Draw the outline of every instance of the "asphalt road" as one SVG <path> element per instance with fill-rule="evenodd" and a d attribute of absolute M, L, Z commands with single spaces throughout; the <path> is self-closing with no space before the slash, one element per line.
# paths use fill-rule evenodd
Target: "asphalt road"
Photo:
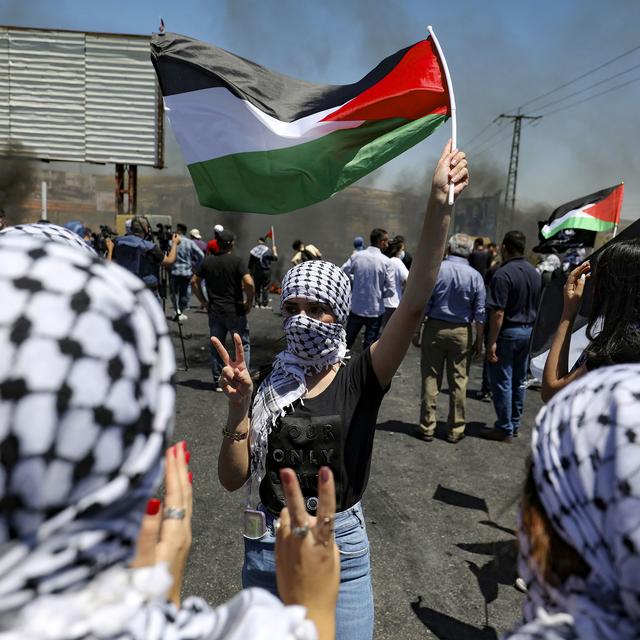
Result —
<path fill-rule="evenodd" d="M 455 446 L 445 441 L 444 421 L 439 423 L 435 441 L 427 443 L 412 436 L 419 412 L 419 351 L 412 346 L 382 405 L 378 421 L 370 479 L 363 501 L 370 541 L 376 616 L 375 639 L 437 638 L 443 640 L 494 640 L 519 621 L 523 596 L 512 586 L 516 577 L 515 521 L 516 503 L 523 480 L 533 418 L 541 403 L 538 392 L 528 391 L 521 435 L 511 445 L 486 441 L 477 436 L 482 427 L 493 423 L 493 405 L 472 399 L 479 386 L 481 371 L 479 364 L 472 367 L 467 408 L 467 437 Z M 177 372 L 176 439 L 187 439 L 192 455 L 191 467 L 194 473 L 194 540 L 185 582 L 185 594 L 199 595 L 214 605 L 231 597 L 241 588 L 243 491 L 229 495 L 218 483 L 216 465 L 226 411 L 225 395 L 213 391 L 209 362 L 207 316 L 193 308 L 183 326 L 189 369 Z M 252 340 L 252 368 L 268 363 L 283 344 L 280 318 L 274 311 L 254 310 L 249 317 Z M 184 366 L 176 323 L 172 323 L 178 366 Z M 444 389 L 439 398 L 439 416 L 446 420 L 448 396 Z"/>

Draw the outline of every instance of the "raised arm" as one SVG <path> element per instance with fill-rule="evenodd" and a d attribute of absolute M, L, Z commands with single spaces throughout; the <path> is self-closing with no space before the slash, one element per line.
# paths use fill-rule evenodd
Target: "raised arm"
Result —
<path fill-rule="evenodd" d="M 577 378 L 585 374 L 587 370 L 584 364 L 572 372 L 568 371 L 568 362 L 573 325 L 581 304 L 585 281 L 590 275 L 590 262 L 585 262 L 572 271 L 569 275 L 564 288 L 564 298 L 563 311 L 559 326 L 554 336 L 550 351 L 544 367 L 541 395 L 543 401 L 547 402 L 560 390 Z"/>
<path fill-rule="evenodd" d="M 390 383 L 406 353 L 415 330 L 423 316 L 424 308 L 437 278 L 438 270 L 444 254 L 452 207 L 447 204 L 449 179 L 455 184 L 455 194 L 459 195 L 468 183 L 467 161 L 464 153 L 451 149 L 451 140 L 445 147 L 436 167 L 434 174 L 421 235 L 409 274 L 403 296 L 397 309 L 392 316 L 378 341 L 371 346 L 372 364 L 379 382 L 384 387 Z"/>
<path fill-rule="evenodd" d="M 170 249 L 168 255 L 164 257 L 161 266 L 168 267 L 172 266 L 175 262 L 177 257 L 177 248 L 180 243 L 180 237 L 178 233 L 174 233 L 172 237 L 172 241 Z"/>
<path fill-rule="evenodd" d="M 253 389 L 253 384 L 245 363 L 242 341 L 238 334 L 233 334 L 235 349 L 235 359 L 231 360 L 225 348 L 217 338 L 213 337 L 211 341 L 224 363 L 219 382 L 220 386 L 228 399 L 228 415 L 226 424 L 223 430 L 223 438 L 218 460 L 218 477 L 223 487 L 229 491 L 234 491 L 243 486 L 249 476 L 250 453 L 249 448 L 249 430 L 250 426 L 249 413 Z"/>

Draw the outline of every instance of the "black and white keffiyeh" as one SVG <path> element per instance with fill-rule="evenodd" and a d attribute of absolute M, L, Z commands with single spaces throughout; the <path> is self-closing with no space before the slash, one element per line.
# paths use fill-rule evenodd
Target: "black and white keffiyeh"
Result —
<path fill-rule="evenodd" d="M 254 256 L 256 259 L 261 260 L 265 253 L 269 252 L 269 247 L 265 244 L 259 244 L 255 246 L 250 250 L 250 255 Z"/>
<path fill-rule="evenodd" d="M 336 266 L 326 261 L 316 260 L 301 263 L 289 270 L 283 279 L 281 299 L 281 306 L 290 299 L 299 298 L 328 305 L 336 316 L 336 323 L 325 323 L 305 315 L 295 315 L 286 319 L 283 326 L 288 347 L 276 356 L 272 371 L 259 387 L 252 406 L 250 439 L 251 455 L 251 474 L 250 485 L 254 481 L 259 485 L 265 473 L 265 460 L 268 447 L 268 435 L 278 419 L 292 403 L 303 397 L 307 390 L 306 376 L 343 361 L 346 351 L 346 340 L 345 327 L 351 305 L 351 286 L 348 276 Z"/>
<path fill-rule="evenodd" d="M 599 369 L 574 382 L 556 396 L 538 415 L 532 442 L 533 475 L 542 504 L 557 533 L 580 554 L 591 570 L 585 579 L 573 575 L 557 588 L 545 582 L 530 556 L 528 538 L 521 531 L 519 572 L 528 584 L 528 595 L 524 610 L 525 626 L 509 636 L 509 640 L 531 640 L 539 638 L 629 640 L 640 636 L 640 365 L 619 365 Z"/>
<path fill-rule="evenodd" d="M 79 235 L 68 229 L 58 225 L 49 223 L 28 223 L 8 227 L 0 231 L 0 236 L 12 236 L 18 234 L 23 234 L 61 243 L 79 248 L 95 256 L 97 255 L 94 249 L 82 239 Z"/>
<path fill-rule="evenodd" d="M 216 611 L 198 598 L 189 598 L 179 610 L 165 601 L 172 579 L 165 564 L 139 569 L 126 568 L 133 555 L 145 504 L 161 480 L 163 454 L 172 429 L 175 396 L 172 380 L 175 369 L 173 347 L 161 307 L 143 282 L 119 266 L 105 262 L 78 247 L 22 233 L 0 234 L 0 639 L 5 640 L 51 640 L 97 638 L 127 640 L 268 637 L 274 628 L 285 638 L 315 638 L 315 631 L 301 607 L 286 607 L 261 590 L 247 590 Z"/>

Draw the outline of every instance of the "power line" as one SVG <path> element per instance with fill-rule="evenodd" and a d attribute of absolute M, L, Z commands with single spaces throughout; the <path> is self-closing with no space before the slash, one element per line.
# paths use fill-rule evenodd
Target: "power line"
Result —
<path fill-rule="evenodd" d="M 615 61 L 640 49 L 640 45 L 637 46 L 585 73 L 570 81 L 564 83 L 558 87 L 539 96 L 523 104 L 520 108 L 525 106 L 557 91 L 607 66 Z M 557 99 L 537 108 L 538 110 L 542 110 L 601 85 L 640 67 L 640 63 L 620 72 L 615 74 L 597 82 L 587 87 Z M 497 122 L 500 129 L 500 119 L 497 117 L 486 125 L 465 142 L 464 146 L 470 154 L 473 150 L 473 142 L 481 137 Z M 476 150 L 482 147 L 485 143 L 494 138 L 499 132 L 498 132 L 481 142 L 476 146 Z"/>
<path fill-rule="evenodd" d="M 503 132 L 503 125 L 497 116 L 496 121 L 498 121 L 498 128 L 490 136 L 485 138 L 485 139 L 478 142 L 474 145 L 468 146 L 467 154 L 473 152 L 482 147 L 487 143 L 494 139 Z"/>
<path fill-rule="evenodd" d="M 557 99 L 537 108 L 537 110 L 543 110 L 558 103 L 581 94 L 603 84 L 628 73 L 640 67 L 640 63 L 633 66 L 625 70 L 620 72 L 577 91 Z"/>
<path fill-rule="evenodd" d="M 474 141 L 478 138 L 484 133 L 492 126 L 496 123 L 497 119 L 498 118 L 496 118 L 485 126 L 468 140 L 466 142 L 464 146 L 469 147 L 473 141 Z"/>
<path fill-rule="evenodd" d="M 512 138 L 512 132 L 510 131 L 507 135 L 500 138 L 492 144 L 486 147 L 482 151 L 476 152 L 468 152 L 469 157 L 477 158 L 496 146 L 500 143 L 508 139 Z"/>
<path fill-rule="evenodd" d="M 640 81 L 640 77 L 638 77 L 633 79 L 597 93 L 586 98 L 543 114 L 540 115 L 546 117 L 581 104 L 595 98 L 606 94 L 624 87 L 636 82 Z"/>
<path fill-rule="evenodd" d="M 491 137 L 475 147 L 470 149 L 465 152 L 469 155 L 478 155 L 483 152 L 487 149 L 492 148 L 501 141 L 512 135 L 511 130 L 507 136 L 501 136 L 498 140 L 494 142 L 495 138 L 499 135 L 504 133 L 504 130 L 499 130 Z"/>
<path fill-rule="evenodd" d="M 594 68 L 589 70 L 570 80 L 536 97 L 531 99 L 517 107 L 517 108 L 521 109 L 540 99 L 548 96 L 594 73 L 600 70 L 622 58 L 640 49 L 640 44 L 630 49 L 601 64 Z"/>

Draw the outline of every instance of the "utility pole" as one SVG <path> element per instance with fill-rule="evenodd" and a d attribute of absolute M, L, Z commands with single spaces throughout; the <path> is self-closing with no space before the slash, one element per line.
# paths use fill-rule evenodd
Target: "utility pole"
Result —
<path fill-rule="evenodd" d="M 503 208 L 497 228 L 497 241 L 500 242 L 504 234 L 507 230 L 507 225 L 512 222 L 515 206 L 520 141 L 522 120 L 538 120 L 543 116 L 528 116 L 521 114 L 512 115 L 502 114 L 496 119 L 510 119 L 514 122 L 514 127 L 506 188 Z"/>

